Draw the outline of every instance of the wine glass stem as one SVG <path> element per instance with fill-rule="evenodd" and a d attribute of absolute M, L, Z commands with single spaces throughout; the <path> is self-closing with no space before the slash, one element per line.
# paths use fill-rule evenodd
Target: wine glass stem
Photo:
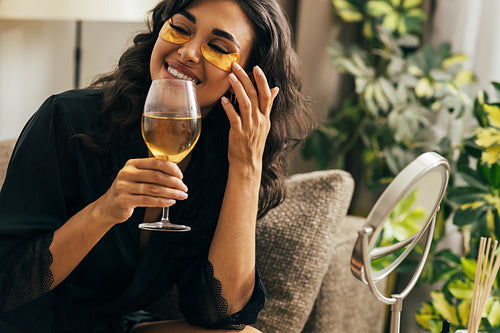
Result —
<path fill-rule="evenodd" d="M 169 207 L 164 207 L 162 211 L 162 215 L 161 222 L 167 223 L 168 221 L 169 223 Z"/>

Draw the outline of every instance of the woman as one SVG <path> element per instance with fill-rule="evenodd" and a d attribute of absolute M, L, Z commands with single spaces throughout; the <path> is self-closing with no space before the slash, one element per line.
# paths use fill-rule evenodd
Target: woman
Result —
<path fill-rule="evenodd" d="M 165 332 L 201 332 L 205 328 L 218 330 L 231 329 L 255 330 L 245 326 L 253 323 L 264 302 L 265 292 L 255 265 L 255 221 L 281 202 L 284 196 L 285 151 L 308 133 L 310 115 L 300 91 L 296 59 L 292 47 L 287 22 L 274 0 L 163 0 L 154 8 L 149 31 L 136 36 L 134 44 L 121 58 L 116 71 L 101 78 L 89 89 L 66 92 L 49 98 L 27 124 L 17 143 L 0 196 L 0 294 L 1 328 L 32 332 L 125 332 L 135 327 L 138 332 L 158 329 Z M 179 165 L 150 157 L 140 134 L 140 120 L 146 94 L 152 80 L 161 78 L 187 79 L 195 82 L 203 117 L 202 134 L 193 152 Z M 174 284 L 178 286 L 181 310 L 189 323 L 137 323 L 158 321 L 160 317 L 141 311 L 161 298 Z M 192 230 L 186 233 L 150 232 L 137 229 L 140 222 L 157 220 L 162 207 L 171 206 L 171 219 L 190 225 Z"/>

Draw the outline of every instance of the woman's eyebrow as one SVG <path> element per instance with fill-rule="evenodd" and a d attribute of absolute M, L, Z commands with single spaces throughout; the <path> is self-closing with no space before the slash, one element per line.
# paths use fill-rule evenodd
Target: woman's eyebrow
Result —
<path fill-rule="evenodd" d="M 234 36 L 230 33 L 220 29 L 216 28 L 214 28 L 211 33 L 214 35 L 227 39 L 235 44 L 238 48 L 239 49 L 241 49 L 240 45 L 239 45 Z"/>
<path fill-rule="evenodd" d="M 239 44 L 233 34 L 217 28 L 214 28 L 211 33 L 214 35 L 227 39 L 235 44 L 238 48 L 238 49 L 242 49 L 241 48 Z M 185 17 L 194 24 L 196 24 L 196 17 L 192 14 L 189 12 L 185 10 L 181 10 L 177 13 Z"/>
<path fill-rule="evenodd" d="M 196 22 L 196 17 L 187 11 L 186 10 L 182 10 L 178 12 L 180 13 L 179 14 L 183 15 L 184 16 L 190 21 L 195 24 Z"/>

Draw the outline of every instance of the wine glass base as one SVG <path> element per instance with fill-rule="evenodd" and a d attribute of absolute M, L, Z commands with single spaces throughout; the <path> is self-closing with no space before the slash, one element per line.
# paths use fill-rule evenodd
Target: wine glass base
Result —
<path fill-rule="evenodd" d="M 162 231 L 181 232 L 189 231 L 192 229 L 188 226 L 183 225 L 168 223 L 170 222 L 155 222 L 153 223 L 142 223 L 138 226 L 140 229 L 154 231 Z"/>

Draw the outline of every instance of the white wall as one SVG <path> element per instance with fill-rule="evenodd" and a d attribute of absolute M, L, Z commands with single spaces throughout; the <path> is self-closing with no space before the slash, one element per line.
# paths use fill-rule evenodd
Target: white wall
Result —
<path fill-rule="evenodd" d="M 490 81 L 500 81 L 500 63 L 498 59 L 500 55 L 500 35 L 497 22 L 500 15 L 500 1 L 496 0 L 441 0 L 437 2 L 434 30 L 432 38 L 435 45 L 443 41 L 447 41 L 451 43 L 453 51 L 458 51 L 463 52 L 469 56 L 469 60 L 470 67 L 477 75 L 480 81 L 478 85 L 481 89 L 487 89 L 490 85 Z"/>
<path fill-rule="evenodd" d="M 45 99 L 52 94 L 64 91 L 73 88 L 74 58 L 74 51 L 76 26 L 74 22 L 55 21 L 51 22 L 41 21 L 28 21 L 0 20 L 0 140 L 17 137 L 25 123 Z M 86 86 L 98 74 L 112 70 L 121 54 L 131 42 L 134 35 L 145 27 L 145 23 L 120 23 L 84 22 L 82 30 L 81 86 Z"/>

